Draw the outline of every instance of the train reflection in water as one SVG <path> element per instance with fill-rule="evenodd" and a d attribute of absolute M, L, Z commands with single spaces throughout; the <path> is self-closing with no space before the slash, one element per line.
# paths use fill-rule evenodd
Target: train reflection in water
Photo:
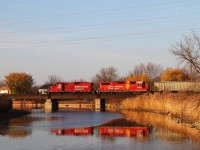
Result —
<path fill-rule="evenodd" d="M 139 138 L 144 137 L 148 137 L 149 135 L 149 128 L 145 127 L 130 127 L 112 126 L 99 126 L 97 127 L 91 127 L 79 128 L 61 129 L 54 129 L 50 131 L 52 134 L 59 135 L 67 135 L 84 136 L 90 136 L 94 134 L 95 133 L 97 133 L 97 135 L 103 136 L 116 137 L 120 136 L 133 137 Z M 95 132 L 94 131 L 95 129 Z"/>
<path fill-rule="evenodd" d="M 107 136 L 129 136 L 127 137 L 131 136 L 140 137 L 145 137 L 149 135 L 149 131 L 147 127 L 115 127 L 105 126 L 101 126 L 99 131 L 100 133 L 100 135 Z"/>
<path fill-rule="evenodd" d="M 94 131 L 93 127 L 87 127 L 83 128 L 77 128 L 63 129 L 59 129 L 51 130 L 50 132 L 55 134 L 58 135 L 69 135 L 82 136 L 93 135 L 93 129 Z"/>

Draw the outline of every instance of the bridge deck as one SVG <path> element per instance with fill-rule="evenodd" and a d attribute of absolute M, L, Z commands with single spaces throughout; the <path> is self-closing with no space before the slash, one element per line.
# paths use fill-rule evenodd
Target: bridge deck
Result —
<path fill-rule="evenodd" d="M 1 94 L 0 99 L 4 99 L 21 100 L 43 100 L 47 99 L 64 100 L 94 100 L 95 98 L 108 99 L 121 99 L 133 97 L 142 93 L 117 93 L 113 94 L 107 93 L 101 94 L 83 93 L 66 93 L 60 94 L 56 93 L 56 94 L 22 94 L 16 94 L 2 95 Z"/>

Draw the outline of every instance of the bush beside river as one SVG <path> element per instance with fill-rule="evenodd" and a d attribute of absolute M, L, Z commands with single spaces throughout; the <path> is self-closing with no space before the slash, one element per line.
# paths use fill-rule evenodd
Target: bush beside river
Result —
<path fill-rule="evenodd" d="M 153 94 L 147 94 L 141 95 L 135 98 L 126 99 L 121 102 L 120 106 L 120 110 L 132 110 L 152 112 L 168 115 L 177 118 L 177 123 L 181 122 L 190 123 L 192 124 L 192 127 L 196 127 L 199 128 L 200 122 L 200 94 L 196 93 L 157 93 Z"/>

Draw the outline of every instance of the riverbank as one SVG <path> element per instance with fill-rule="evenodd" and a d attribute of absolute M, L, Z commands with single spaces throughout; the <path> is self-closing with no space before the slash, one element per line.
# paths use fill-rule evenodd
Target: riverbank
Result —
<path fill-rule="evenodd" d="M 185 140 L 189 138 L 190 138 L 196 141 L 200 142 L 200 131 L 196 128 L 191 128 L 191 124 L 187 123 L 178 123 L 176 118 L 174 118 L 168 115 L 163 115 L 156 113 L 147 112 L 137 111 L 122 111 L 122 112 L 127 120 L 130 121 L 134 122 L 137 124 L 142 124 L 142 125 L 147 127 L 151 127 L 151 126 L 155 128 L 156 135 L 160 137 L 165 140 L 170 141 L 174 141 L 174 139 Z"/>
<path fill-rule="evenodd" d="M 190 123 L 192 128 L 196 128 L 200 129 L 200 94 L 196 93 L 156 93 L 154 94 L 147 94 L 141 95 L 135 98 L 126 99 L 121 102 L 119 106 L 120 111 L 121 110 L 136 111 L 150 112 L 157 113 L 165 115 L 168 115 L 172 117 L 177 118 L 177 123 L 182 123 L 182 122 L 186 123 Z"/>

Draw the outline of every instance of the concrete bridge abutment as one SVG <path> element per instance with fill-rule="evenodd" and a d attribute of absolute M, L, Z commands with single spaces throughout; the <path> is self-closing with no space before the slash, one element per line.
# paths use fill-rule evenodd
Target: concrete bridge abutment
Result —
<path fill-rule="evenodd" d="M 105 111 L 105 99 L 96 98 L 95 101 L 95 110 L 98 111 Z"/>
<path fill-rule="evenodd" d="M 58 104 L 57 100 L 48 99 L 47 98 L 44 106 L 45 112 L 51 112 L 59 110 L 58 109 Z"/>

